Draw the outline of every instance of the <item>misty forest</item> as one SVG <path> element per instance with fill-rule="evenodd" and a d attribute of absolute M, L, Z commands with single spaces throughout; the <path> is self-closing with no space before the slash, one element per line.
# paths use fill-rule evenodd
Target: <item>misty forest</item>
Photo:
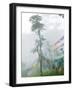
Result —
<path fill-rule="evenodd" d="M 22 16 L 22 53 L 21 70 L 21 76 L 24 77 L 30 77 L 47 76 L 55 76 L 64 75 L 64 15 L 62 14 L 45 14 L 29 13 L 24 13 Z"/>

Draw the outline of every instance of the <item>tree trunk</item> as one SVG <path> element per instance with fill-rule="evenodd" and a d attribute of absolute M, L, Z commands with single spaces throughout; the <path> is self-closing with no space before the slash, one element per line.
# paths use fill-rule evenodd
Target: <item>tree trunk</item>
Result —
<path fill-rule="evenodd" d="M 39 59 L 40 57 L 40 75 L 42 76 L 43 75 L 42 66 L 42 56 L 40 55 Z M 40 47 L 40 49 L 41 49 L 41 48 Z"/>
<path fill-rule="evenodd" d="M 40 64 L 40 75 L 42 76 L 43 75 L 42 66 L 42 55 L 41 44 L 41 36 L 40 31 L 39 29 L 39 34 L 40 44 L 39 48 L 40 52 L 39 56 Z"/>

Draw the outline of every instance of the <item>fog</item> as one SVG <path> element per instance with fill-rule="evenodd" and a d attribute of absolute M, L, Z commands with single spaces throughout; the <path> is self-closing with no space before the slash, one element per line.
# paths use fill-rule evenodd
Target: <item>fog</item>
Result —
<path fill-rule="evenodd" d="M 32 49 L 35 48 L 35 42 L 36 38 L 38 38 L 36 34 L 33 32 L 32 32 L 31 28 L 32 24 L 30 23 L 29 18 L 33 15 L 35 14 L 33 14 L 23 13 L 22 18 L 22 62 L 21 60 L 22 64 L 21 66 L 23 67 L 21 68 L 22 70 L 21 69 L 22 73 L 21 71 L 22 76 L 26 77 L 24 76 L 31 76 L 32 70 L 32 68 L 35 72 L 38 71 L 39 73 L 39 66 L 40 68 L 39 64 L 37 51 L 36 53 L 32 53 Z M 43 55 L 47 58 L 51 60 L 55 60 L 54 59 L 54 53 L 53 51 L 51 52 L 48 51 L 48 47 L 49 45 L 53 47 L 50 47 L 52 51 L 55 42 L 57 42 L 63 35 L 64 37 L 64 18 L 63 18 L 60 16 L 56 14 L 38 14 L 42 17 L 42 21 L 41 21 L 44 25 L 45 26 L 45 30 L 42 31 L 42 35 L 44 36 L 45 40 L 43 45 L 42 48 Z M 52 59 L 51 59 L 51 55 L 52 55 Z M 26 16 L 26 20 L 25 18 Z"/>

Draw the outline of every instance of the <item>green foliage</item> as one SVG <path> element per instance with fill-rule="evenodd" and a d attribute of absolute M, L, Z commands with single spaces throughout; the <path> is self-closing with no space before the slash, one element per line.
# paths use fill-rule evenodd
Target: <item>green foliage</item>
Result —
<path fill-rule="evenodd" d="M 35 15 L 30 17 L 30 21 L 32 22 L 32 31 L 38 30 L 37 31 L 45 29 L 43 28 L 44 26 L 45 25 L 40 22 L 42 19 L 42 17 L 38 15 Z"/>
<path fill-rule="evenodd" d="M 37 48 L 35 48 L 31 51 L 34 53 L 37 52 Z"/>
<path fill-rule="evenodd" d="M 40 22 L 42 20 L 41 16 L 37 15 L 33 15 L 35 16 L 31 16 L 30 20 L 33 24 L 37 22 Z"/>
<path fill-rule="evenodd" d="M 39 30 L 43 30 L 43 26 L 45 25 L 39 22 L 35 22 L 32 26 L 32 31 Z"/>
<path fill-rule="evenodd" d="M 64 18 L 64 14 L 59 14 L 59 17 L 60 15 L 63 19 Z"/>

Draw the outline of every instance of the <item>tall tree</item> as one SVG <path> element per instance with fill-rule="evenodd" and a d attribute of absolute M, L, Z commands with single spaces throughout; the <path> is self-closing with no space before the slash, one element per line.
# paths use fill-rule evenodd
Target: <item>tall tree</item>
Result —
<path fill-rule="evenodd" d="M 30 17 L 30 22 L 32 22 L 32 31 L 33 31 L 37 34 L 38 38 L 35 40 L 36 44 L 36 46 L 33 50 L 33 53 L 37 52 L 39 57 L 40 63 L 40 75 L 42 76 L 43 75 L 42 66 L 42 48 L 43 42 L 45 39 L 41 33 L 43 29 L 44 31 L 44 25 L 45 24 L 41 23 L 42 17 L 38 15 L 34 15 Z"/>

